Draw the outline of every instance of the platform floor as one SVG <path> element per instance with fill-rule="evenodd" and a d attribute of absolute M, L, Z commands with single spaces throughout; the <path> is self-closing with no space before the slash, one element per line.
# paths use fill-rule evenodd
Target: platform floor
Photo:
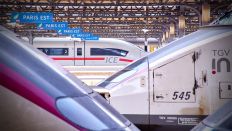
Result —
<path fill-rule="evenodd" d="M 104 80 L 116 72 L 122 69 L 125 66 L 63 66 L 65 69 L 69 71 L 77 77 L 88 85 L 90 86 L 94 86 L 98 84 L 100 82 Z"/>

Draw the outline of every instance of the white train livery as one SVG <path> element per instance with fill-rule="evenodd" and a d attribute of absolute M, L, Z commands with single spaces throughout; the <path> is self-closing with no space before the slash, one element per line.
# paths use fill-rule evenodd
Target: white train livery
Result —
<path fill-rule="evenodd" d="M 147 53 L 140 48 L 135 45 L 131 43 L 116 39 L 104 38 L 100 38 L 99 40 L 81 41 L 79 39 L 71 38 L 52 38 L 38 37 L 33 39 L 33 46 L 37 48 L 53 59 L 57 61 L 62 65 L 67 66 L 109 66 L 114 65 L 112 66 L 121 65 L 126 65 L 146 55 Z"/>

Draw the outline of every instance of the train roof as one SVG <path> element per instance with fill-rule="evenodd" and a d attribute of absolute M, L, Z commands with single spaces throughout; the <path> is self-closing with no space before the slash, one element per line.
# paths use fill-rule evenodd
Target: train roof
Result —
<path fill-rule="evenodd" d="M 149 62 L 151 63 L 170 54 L 177 53 L 181 53 L 187 46 L 189 50 L 190 49 L 199 46 L 199 44 L 204 44 L 200 42 L 206 42 L 207 39 L 217 39 L 215 36 L 228 32 L 232 32 L 232 25 L 220 25 L 216 26 L 211 26 L 203 27 L 197 31 L 183 37 L 184 38 L 178 39 L 161 48 L 155 52 L 149 55 L 148 56 Z"/>
<path fill-rule="evenodd" d="M 114 87 L 118 84 L 125 79 L 129 78 L 132 75 L 137 71 L 141 70 L 146 67 L 144 65 L 146 62 L 146 58 L 148 58 L 149 63 L 149 67 L 158 65 L 161 62 L 172 57 L 173 57 L 173 55 L 179 54 L 183 52 L 194 48 L 203 44 L 208 43 L 207 40 L 216 40 L 218 35 L 223 34 L 229 32 L 228 36 L 232 34 L 232 25 L 224 25 L 222 26 L 211 26 L 203 27 L 197 31 L 188 35 L 184 36 L 184 37 L 174 41 L 167 45 L 159 49 L 155 52 L 132 63 L 121 70 L 122 71 L 117 72 L 110 77 L 98 84 L 98 86 L 110 89 Z M 135 72 L 131 71 L 135 69 Z"/>
<path fill-rule="evenodd" d="M 106 43 L 115 44 L 119 45 L 120 43 L 120 48 L 122 45 L 122 47 L 126 45 L 129 46 L 130 46 L 137 49 L 141 51 L 142 51 L 146 52 L 141 48 L 140 48 L 134 44 L 123 40 L 112 38 L 99 38 L 99 40 L 88 40 L 89 43 L 100 43 L 104 42 Z M 66 40 L 66 42 L 73 41 L 81 41 L 81 39 L 79 38 L 63 37 L 36 37 L 32 40 L 35 41 L 54 41 L 52 42 L 57 41 L 61 41 L 65 42 Z M 21 39 L 28 41 L 28 38 L 24 37 Z"/>
<path fill-rule="evenodd" d="M 220 34 L 231 31 L 232 27 L 232 11 L 229 11 L 223 15 L 216 20 L 210 24 L 202 27 L 197 31 L 185 36 L 170 43 L 164 47 L 149 55 L 148 57 L 150 61 L 151 62 L 152 62 L 167 55 L 175 52 L 178 50 L 185 48 L 185 47 L 193 45 L 193 46 L 197 46 L 196 43 L 198 43 L 209 38 L 211 38 L 211 36 L 219 35 Z"/>

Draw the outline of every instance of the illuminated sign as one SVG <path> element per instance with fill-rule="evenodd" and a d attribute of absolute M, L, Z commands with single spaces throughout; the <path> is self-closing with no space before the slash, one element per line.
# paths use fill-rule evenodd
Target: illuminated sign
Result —
<path fill-rule="evenodd" d="M 38 23 L 37 26 L 38 29 L 55 30 L 61 30 L 62 29 L 63 30 L 67 28 L 68 28 L 68 23 L 66 22 L 51 22 L 47 23 Z"/>
<path fill-rule="evenodd" d="M 12 12 L 11 15 L 11 22 L 29 23 L 41 23 L 52 22 L 53 20 L 53 13 L 47 12 Z"/>
<path fill-rule="evenodd" d="M 57 30 L 58 34 L 66 34 L 70 35 L 75 34 L 81 34 L 82 33 L 82 29 L 80 28 L 67 28 L 65 29 L 61 29 Z"/>
<path fill-rule="evenodd" d="M 11 22 L 28 23 L 34 23 L 37 25 L 37 29 L 52 30 L 56 30 L 58 34 L 64 35 L 68 35 L 72 37 L 73 38 L 80 38 L 83 40 L 99 40 L 99 36 L 94 36 L 92 33 L 88 32 L 82 32 L 82 28 L 69 28 L 67 22 L 53 22 L 53 13 L 49 12 L 12 12 L 11 15 Z"/>
<path fill-rule="evenodd" d="M 71 34 L 71 37 L 74 38 L 81 38 L 81 40 L 99 40 L 99 36 L 93 35 L 92 33 L 88 32 L 84 32 L 76 34 Z"/>
<path fill-rule="evenodd" d="M 86 37 L 82 37 L 81 40 L 99 40 L 99 36 L 95 36 L 94 34 L 94 36 Z"/>
<path fill-rule="evenodd" d="M 83 32 L 81 33 L 75 34 L 71 34 L 71 37 L 74 38 L 84 38 L 93 36 L 93 34 L 88 32 Z"/>

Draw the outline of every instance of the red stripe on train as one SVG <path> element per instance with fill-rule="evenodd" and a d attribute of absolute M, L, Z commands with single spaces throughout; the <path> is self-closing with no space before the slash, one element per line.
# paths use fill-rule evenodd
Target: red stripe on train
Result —
<path fill-rule="evenodd" d="M 66 57 L 65 58 L 59 57 L 54 57 L 51 59 L 56 60 L 105 60 L 105 58 L 103 57 L 98 57 L 90 58 L 92 57 L 80 58 Z M 119 61 L 128 62 L 132 62 L 134 61 L 130 59 L 120 58 L 119 57 Z"/>
<path fill-rule="evenodd" d="M 51 59 L 56 60 L 104 60 L 106 59 L 102 57 L 100 58 L 75 58 L 71 57 L 65 58 L 55 57 Z"/>
<path fill-rule="evenodd" d="M 122 58 L 120 58 L 119 61 L 129 62 L 133 62 L 133 60 Z"/>
<path fill-rule="evenodd" d="M 105 60 L 105 58 L 103 57 L 101 58 L 84 58 L 84 60 Z"/>

